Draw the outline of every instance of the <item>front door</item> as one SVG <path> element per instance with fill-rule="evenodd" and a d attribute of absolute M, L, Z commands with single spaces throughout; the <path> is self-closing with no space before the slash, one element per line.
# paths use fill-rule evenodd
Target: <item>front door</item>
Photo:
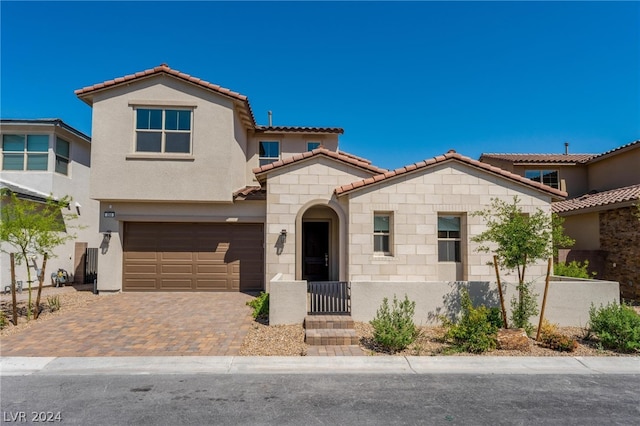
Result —
<path fill-rule="evenodd" d="M 303 241 L 303 249 L 302 276 L 303 280 L 312 281 L 328 281 L 329 277 L 329 222 L 303 222 L 303 231 L 302 235 Z"/>

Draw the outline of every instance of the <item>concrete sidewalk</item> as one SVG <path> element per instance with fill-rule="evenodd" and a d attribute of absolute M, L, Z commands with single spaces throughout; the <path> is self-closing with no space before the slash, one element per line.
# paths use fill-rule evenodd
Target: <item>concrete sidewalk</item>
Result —
<path fill-rule="evenodd" d="M 463 374 L 484 375 L 507 374 L 584 374 L 588 375 L 609 374 L 625 374 L 640 375 L 640 357 L 359 357 L 332 358 L 316 357 L 250 357 L 228 356 L 215 357 L 197 356 L 180 357 L 80 357 L 76 358 L 54 357 L 0 357 L 0 376 L 51 375 L 114 375 L 181 374 L 357 374 L 361 373 L 400 374 Z"/>

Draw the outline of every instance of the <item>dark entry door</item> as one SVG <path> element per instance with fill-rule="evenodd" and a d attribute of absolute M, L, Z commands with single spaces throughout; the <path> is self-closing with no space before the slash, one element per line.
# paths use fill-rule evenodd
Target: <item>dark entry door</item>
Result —
<path fill-rule="evenodd" d="M 303 240 L 303 279 L 310 281 L 328 281 L 329 277 L 329 222 L 303 222 Z"/>

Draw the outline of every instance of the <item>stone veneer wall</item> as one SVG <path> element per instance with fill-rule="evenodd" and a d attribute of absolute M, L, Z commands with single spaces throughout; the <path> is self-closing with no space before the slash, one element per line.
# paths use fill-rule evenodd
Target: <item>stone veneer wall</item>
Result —
<path fill-rule="evenodd" d="M 608 253 L 606 265 L 602 279 L 620 282 L 621 297 L 628 299 L 640 300 L 640 222 L 634 214 L 637 210 L 634 206 L 619 209 L 611 210 L 600 213 L 600 247 Z"/>

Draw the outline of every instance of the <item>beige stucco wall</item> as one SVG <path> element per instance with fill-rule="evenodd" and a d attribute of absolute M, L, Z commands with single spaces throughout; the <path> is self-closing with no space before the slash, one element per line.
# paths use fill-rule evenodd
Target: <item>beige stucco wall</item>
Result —
<path fill-rule="evenodd" d="M 353 281 L 351 285 L 351 298 L 352 316 L 355 321 L 367 322 L 373 319 L 384 298 L 392 302 L 394 295 L 401 301 L 406 294 L 409 299 L 416 302 L 414 320 L 416 324 L 425 325 L 439 323 L 439 315 L 452 316 L 459 314 L 459 293 L 462 286 L 468 288 L 474 305 L 500 306 L 496 282 L 473 282 L 469 283 L 453 282 L 389 282 L 379 281 L 363 282 Z M 592 303 L 597 306 L 613 302 L 619 303 L 619 287 L 617 282 L 589 280 L 561 281 L 550 282 L 545 313 L 546 319 L 561 326 L 585 326 L 589 318 L 589 309 Z M 515 282 L 505 282 L 503 286 L 506 308 L 510 317 L 510 299 L 517 296 Z M 541 307 L 544 291 L 544 278 L 535 281 L 533 291 L 537 296 L 538 307 Z M 537 326 L 540 315 L 530 318 L 531 323 Z"/>
<path fill-rule="evenodd" d="M 73 199 L 69 207 L 62 212 L 77 214 L 77 220 L 67 221 L 68 231 L 77 237 L 54 249 L 54 257 L 49 259 L 45 273 L 45 284 L 49 283 L 48 277 L 59 268 L 65 269 L 69 274 L 74 274 L 76 261 L 74 250 L 75 242 L 86 242 L 89 247 L 98 247 L 100 240 L 98 233 L 98 215 L 99 203 L 89 197 L 90 164 L 89 160 L 91 148 L 90 143 L 63 128 L 50 125 L 12 125 L 2 127 L 2 134 L 49 134 L 49 144 L 48 171 L 0 171 L 0 178 L 12 183 L 46 194 L 51 194 L 55 197 L 61 198 L 68 195 Z M 56 136 L 61 138 L 70 143 L 70 161 L 67 175 L 60 174 L 55 172 L 55 155 L 54 146 Z M 0 284 L 3 288 L 10 283 L 10 266 L 9 255 L 5 253 L 0 253 Z M 16 267 L 16 279 L 24 281 L 26 287 L 27 275 L 24 264 Z M 36 257 L 38 267 L 42 266 L 42 257 Z M 5 243 L 3 249 L 10 250 Z M 76 209 L 76 202 L 81 206 Z"/>
<path fill-rule="evenodd" d="M 160 203 L 128 202 L 100 202 L 100 233 L 111 231 L 111 238 L 107 243 L 101 240 L 100 251 L 98 262 L 99 268 L 98 290 L 105 292 L 122 290 L 123 231 L 125 222 L 199 222 L 232 223 L 264 223 L 266 203 L 259 201 L 239 201 L 233 204 L 219 203 Z M 104 218 L 104 211 L 115 211 L 115 218 Z"/>
<path fill-rule="evenodd" d="M 380 183 L 349 194 L 349 281 L 410 281 L 463 280 L 482 281 L 495 279 L 494 268 L 486 264 L 492 260 L 492 255 L 476 252 L 477 245 L 470 238 L 486 230 L 482 218 L 471 216 L 471 213 L 489 207 L 492 198 L 499 198 L 511 203 L 515 194 L 521 199 L 520 206 L 525 213 L 535 213 L 538 208 L 550 213 L 550 197 L 540 192 L 456 162 L 448 162 L 432 168 Z M 437 249 L 437 219 L 439 214 L 458 214 L 463 217 L 462 244 L 463 273 L 461 278 L 451 274 L 452 269 L 450 264 L 439 265 Z M 390 212 L 393 218 L 392 241 L 392 256 L 378 256 L 373 253 L 373 212 Z M 527 268 L 528 277 L 542 276 L 546 270 L 546 261 Z"/>
<path fill-rule="evenodd" d="M 351 285 L 351 316 L 355 321 L 366 322 L 372 321 L 385 296 L 391 304 L 395 295 L 401 302 L 405 296 L 416 303 L 414 317 L 414 322 L 418 325 L 433 325 L 441 322 L 440 315 L 452 318 L 460 314 L 460 290 L 464 287 L 468 289 L 474 306 L 484 305 L 490 307 L 500 307 L 497 284 L 489 281 L 463 282 L 422 281 L 418 282 L 354 281 Z M 589 318 L 589 309 L 592 304 L 598 306 L 613 302 L 619 303 L 619 287 L 617 282 L 590 280 L 562 280 L 553 278 L 549 286 L 545 311 L 545 317 L 548 321 L 564 326 L 585 326 Z M 304 281 L 285 281 L 277 279 L 271 283 L 272 292 L 270 296 L 270 324 L 301 324 L 306 314 L 307 300 L 307 287 Z M 503 288 L 506 308 L 510 317 L 510 299 L 517 296 L 515 282 L 503 282 Z M 533 291 L 536 295 L 539 309 L 544 295 L 544 278 L 539 278 L 534 282 Z M 539 314 L 529 320 L 536 327 L 539 319 Z"/>
<path fill-rule="evenodd" d="M 338 134 L 289 133 L 271 133 L 258 132 L 250 134 L 247 144 L 247 182 L 253 185 L 259 185 L 252 169 L 259 166 L 259 141 L 276 141 L 280 143 L 281 159 L 287 158 L 299 153 L 307 151 L 307 142 L 319 142 L 327 149 L 333 151 L 337 151 L 338 147 Z"/>
<path fill-rule="evenodd" d="M 301 228 L 301 220 L 304 212 L 315 206 L 324 206 L 334 211 L 338 221 L 339 259 L 339 279 L 345 279 L 347 266 L 346 227 L 348 208 L 345 200 L 337 200 L 333 192 L 337 186 L 371 176 L 372 173 L 322 156 L 317 156 L 310 159 L 301 161 L 270 173 L 267 180 L 266 233 L 266 259 L 265 282 L 269 283 L 273 277 L 280 273 L 284 280 L 300 279 Z M 287 231 L 286 241 L 280 250 L 277 246 L 282 229 Z"/>
<path fill-rule="evenodd" d="M 241 130 L 231 100 L 165 75 L 161 75 L 95 94 L 93 108 L 93 137 L 91 194 L 93 198 L 102 200 L 193 201 L 231 201 L 232 193 L 246 185 L 246 134 Z M 193 108 L 192 141 L 192 154 L 156 154 L 135 152 L 135 106 Z"/>
<path fill-rule="evenodd" d="M 631 149 L 593 162 L 588 165 L 588 175 L 589 189 L 592 190 L 603 191 L 623 187 L 640 183 L 640 167 L 640 145 L 636 145 Z"/>
<path fill-rule="evenodd" d="M 558 176 L 561 187 L 559 189 L 566 191 L 569 198 L 579 196 L 587 193 L 589 189 L 587 175 L 587 167 L 584 165 L 573 165 L 569 166 L 565 165 L 543 166 L 530 165 L 524 166 L 519 165 L 511 167 L 513 172 L 521 176 L 525 176 L 525 170 L 558 170 Z"/>
<path fill-rule="evenodd" d="M 565 220 L 563 225 L 565 230 L 565 234 L 575 240 L 575 245 L 571 248 L 574 250 L 600 250 L 600 237 L 599 216 L 599 212 L 593 212 L 591 213 L 580 214 L 568 216 L 563 216 Z"/>

